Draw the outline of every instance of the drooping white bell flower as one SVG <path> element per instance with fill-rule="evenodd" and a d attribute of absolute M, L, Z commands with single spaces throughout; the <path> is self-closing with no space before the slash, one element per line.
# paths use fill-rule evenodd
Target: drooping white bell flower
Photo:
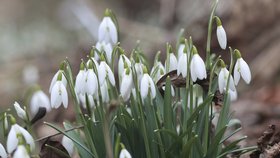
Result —
<path fill-rule="evenodd" d="M 78 96 L 80 101 L 83 108 L 86 109 L 87 108 L 86 103 L 86 95 L 84 94 L 79 94 Z M 90 108 L 94 107 L 95 103 L 94 104 L 93 96 L 89 95 L 87 95 L 88 99 L 89 105 Z"/>
<path fill-rule="evenodd" d="M 66 89 L 62 81 L 62 74 L 61 72 L 58 76 L 57 80 L 52 89 L 51 94 L 51 107 L 53 108 L 57 108 L 55 109 L 59 108 L 59 107 L 62 103 L 65 109 L 66 108 L 68 107 L 68 94 Z"/>
<path fill-rule="evenodd" d="M 46 108 L 47 113 L 48 112 L 51 111 L 51 106 L 49 98 L 42 90 L 39 90 L 35 92 L 32 96 L 30 103 L 30 109 L 32 116 L 35 116 L 38 112 L 40 107 Z"/>
<path fill-rule="evenodd" d="M 66 136 L 64 135 L 62 138 L 62 142 L 61 142 L 63 146 L 67 151 L 70 156 L 72 156 L 74 152 L 74 145 L 73 141 Z"/>
<path fill-rule="evenodd" d="M 5 149 L 1 143 L 0 144 L 0 157 L 3 158 L 7 158 L 8 156 Z"/>
<path fill-rule="evenodd" d="M 134 66 L 136 73 L 138 81 L 138 85 L 139 84 L 142 78 L 143 74 L 143 64 L 140 62 L 136 62 Z"/>
<path fill-rule="evenodd" d="M 165 69 L 162 63 L 160 62 L 156 62 L 156 63 L 153 68 L 152 67 L 151 73 L 150 73 L 153 78 L 153 79 L 156 83 L 160 78 L 162 76 L 165 74 Z"/>
<path fill-rule="evenodd" d="M 233 91 L 236 91 L 235 84 L 234 86 L 234 81 L 232 75 L 229 74 L 229 71 L 225 68 L 227 67 L 222 67 L 218 76 L 218 85 L 220 93 L 222 94 L 226 88 L 228 79 L 229 75 L 230 76 L 229 83 L 229 89 Z"/>
<path fill-rule="evenodd" d="M 18 135 L 22 135 L 25 141 L 29 146 L 30 144 L 30 150 L 32 151 L 35 149 L 35 145 L 33 137 L 31 136 L 29 132 L 17 124 L 14 124 L 12 125 L 7 138 L 7 151 L 8 153 L 12 153 L 17 147 L 19 143 L 18 136 Z"/>
<path fill-rule="evenodd" d="M 60 72 L 61 74 L 62 72 L 62 82 L 65 87 L 67 87 L 67 80 L 63 73 L 63 70 L 58 70 L 52 79 L 49 90 L 49 93 L 51 93 L 53 87 L 57 80 L 57 78 Z"/>
<path fill-rule="evenodd" d="M 98 33 L 98 41 L 104 41 L 108 43 L 116 44 L 118 40 L 118 37 L 117 30 L 116 26 L 112 20 L 111 17 L 107 16 L 105 16 L 99 26 Z"/>
<path fill-rule="evenodd" d="M 132 158 L 132 157 L 129 152 L 125 149 L 122 149 L 120 153 L 119 158 Z"/>
<path fill-rule="evenodd" d="M 104 103 L 108 103 L 110 99 L 109 97 L 108 86 L 106 81 L 101 85 L 100 89 L 102 98 L 102 100 Z"/>
<path fill-rule="evenodd" d="M 216 32 L 218 41 L 219 44 L 222 49 L 226 49 L 227 43 L 227 38 L 226 33 L 219 18 L 217 17 L 216 16 L 217 30 Z"/>
<path fill-rule="evenodd" d="M 97 93 L 98 89 L 98 83 L 97 78 L 94 72 L 92 67 L 89 67 L 89 68 L 86 74 L 85 81 L 85 91 L 86 92 L 81 94 L 85 94 L 85 93 L 88 94 L 93 96 Z"/>
<path fill-rule="evenodd" d="M 22 120 L 27 120 L 27 116 L 26 111 L 22 108 L 21 107 L 18 102 L 15 102 L 14 105 L 15 110 L 19 118 L 24 119 Z"/>
<path fill-rule="evenodd" d="M 181 56 L 182 55 L 184 54 L 185 44 L 183 43 L 181 43 L 178 48 L 178 53 L 177 51 L 178 57 L 177 55 L 178 59 L 179 60 Z"/>
<path fill-rule="evenodd" d="M 179 59 L 177 69 L 177 75 L 179 76 L 181 73 L 184 78 L 187 76 L 188 67 L 187 69 L 188 65 L 188 58 L 186 53 L 183 53 Z"/>
<path fill-rule="evenodd" d="M 128 58 L 123 54 L 122 53 L 119 57 L 118 66 L 118 73 L 120 76 L 121 78 L 121 74 L 122 75 L 125 68 L 125 65 L 130 68 L 131 67 L 131 63 L 129 59 L 130 58 Z"/>
<path fill-rule="evenodd" d="M 108 62 L 111 63 L 112 59 L 112 53 L 113 49 L 111 43 L 107 43 L 104 41 L 100 42 L 97 42 L 96 47 L 100 52 L 104 51 Z M 99 58 L 97 59 L 95 55 L 95 58 L 97 60 L 99 60 Z M 96 55 L 97 53 L 94 54 Z"/>
<path fill-rule="evenodd" d="M 124 71 L 122 77 L 123 75 L 122 80 L 120 90 L 121 95 L 124 101 L 127 101 L 130 97 L 133 86 L 133 78 L 132 73 L 130 69 L 131 68 L 126 68 L 126 71 Z"/>
<path fill-rule="evenodd" d="M 141 96 L 143 100 L 147 97 L 149 92 L 151 93 L 149 94 L 153 97 L 151 98 L 155 98 L 156 96 L 156 92 L 155 85 L 152 79 L 147 72 L 146 67 L 144 70 L 144 74 L 141 80 L 140 91 Z"/>
<path fill-rule="evenodd" d="M 251 80 L 251 73 L 250 69 L 248 65 L 244 59 L 240 57 L 240 58 L 237 59 L 234 69 L 234 77 L 235 85 L 237 85 L 240 79 L 240 75 L 242 77 L 247 84 L 249 84 Z"/>
<path fill-rule="evenodd" d="M 197 78 L 201 80 L 204 79 L 208 78 L 207 77 L 206 71 L 205 64 L 201 57 L 197 54 L 197 51 L 193 51 L 196 52 L 193 56 L 191 60 L 190 67 L 191 79 L 192 77 L 193 82 L 196 82 Z M 196 49 L 194 46 L 193 48 L 196 50 Z"/>
<path fill-rule="evenodd" d="M 166 61 L 165 64 L 165 68 L 166 72 L 169 72 L 177 69 L 178 62 L 176 56 L 175 57 L 174 53 L 170 53 L 169 56 L 169 61 Z M 167 63 L 169 63 L 169 68 L 167 68 Z"/>
<path fill-rule="evenodd" d="M 13 155 L 13 158 L 30 158 L 30 157 L 24 145 L 19 145 L 15 151 Z"/>
<path fill-rule="evenodd" d="M 83 62 L 80 64 L 80 69 L 77 75 L 75 83 L 75 90 L 77 94 L 85 93 L 85 84 L 86 72 Z"/>
<path fill-rule="evenodd" d="M 108 78 L 110 82 L 114 87 L 115 85 L 115 80 L 114 75 L 111 69 L 107 64 L 105 61 L 101 61 L 99 66 L 98 68 L 98 72 L 99 82 L 101 86 L 103 85 L 106 80 L 106 78 Z"/>

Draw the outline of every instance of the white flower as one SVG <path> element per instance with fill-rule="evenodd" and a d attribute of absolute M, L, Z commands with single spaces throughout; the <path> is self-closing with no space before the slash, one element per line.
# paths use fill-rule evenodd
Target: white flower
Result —
<path fill-rule="evenodd" d="M 177 57 L 178 57 L 179 60 L 182 54 L 183 55 L 184 54 L 185 44 L 181 43 L 178 48 L 178 53 L 177 51 L 178 55 Z"/>
<path fill-rule="evenodd" d="M 140 92 L 141 95 L 143 100 L 147 97 L 149 91 L 151 94 L 152 98 L 155 98 L 156 96 L 156 92 L 155 85 L 151 77 L 150 77 L 146 72 L 143 76 L 141 81 Z"/>
<path fill-rule="evenodd" d="M 143 75 L 143 64 L 139 62 L 137 63 L 135 63 L 134 67 L 135 69 L 138 81 L 139 84 L 141 80 Z"/>
<path fill-rule="evenodd" d="M 84 94 L 79 94 L 79 99 L 81 102 L 82 107 L 85 109 L 87 108 L 86 105 L 86 95 Z M 93 96 L 89 95 L 87 95 L 88 99 L 89 105 L 91 108 L 95 105 L 93 98 Z"/>
<path fill-rule="evenodd" d="M 107 43 L 103 41 L 101 42 L 97 42 L 96 47 L 100 52 L 104 51 L 107 59 L 110 64 L 112 60 L 112 53 L 113 49 L 111 43 Z M 95 59 L 97 60 L 100 59 L 96 57 L 97 53 L 95 53 Z"/>
<path fill-rule="evenodd" d="M 124 68 L 124 64 L 125 66 L 124 61 L 130 69 L 131 66 L 131 63 L 129 59 L 123 54 L 121 54 L 119 58 L 118 65 L 118 73 L 120 76 L 120 78 L 123 72 L 125 67 Z"/>
<path fill-rule="evenodd" d="M 201 80 L 203 79 L 207 79 L 205 78 L 207 77 L 205 65 L 203 60 L 202 59 L 198 54 L 194 54 L 191 61 L 190 65 L 190 69 L 191 77 L 194 83 L 195 81 L 196 83 L 197 78 Z"/>
<path fill-rule="evenodd" d="M 32 96 L 30 104 L 30 109 L 32 116 L 35 116 L 38 112 L 39 108 L 42 107 L 46 108 L 46 110 L 48 113 L 51 109 L 50 101 L 48 97 L 42 90 L 39 90 L 35 92 Z"/>
<path fill-rule="evenodd" d="M 117 29 L 114 23 L 110 17 L 104 17 L 100 25 L 99 24 L 98 35 L 98 41 L 104 41 L 108 43 L 116 44 L 118 39 L 117 34 Z"/>
<path fill-rule="evenodd" d="M 119 158 L 132 158 L 132 157 L 129 152 L 125 149 L 122 149 L 120 153 Z"/>
<path fill-rule="evenodd" d="M 152 69 L 150 74 L 151 74 L 155 82 L 157 82 L 160 78 L 162 76 L 165 74 L 165 69 L 162 63 L 161 62 L 157 62 Z"/>
<path fill-rule="evenodd" d="M 20 106 L 16 101 L 14 104 L 14 107 L 18 116 L 19 117 L 24 120 L 28 120 L 27 119 L 26 111 L 20 107 Z"/>
<path fill-rule="evenodd" d="M 81 69 L 77 75 L 75 83 L 75 90 L 77 94 L 82 94 L 80 93 L 84 94 L 85 92 L 85 85 L 86 81 L 85 83 L 86 75 L 86 71 L 83 69 Z"/>
<path fill-rule="evenodd" d="M 58 108 L 63 102 L 64 108 L 67 108 L 68 104 L 68 96 L 67 91 L 62 81 L 58 80 L 54 85 L 51 92 L 51 104 L 52 108 Z"/>
<path fill-rule="evenodd" d="M 166 72 L 169 72 L 177 69 L 178 62 L 176 56 L 175 57 L 174 53 L 170 53 L 169 60 L 170 61 L 166 61 L 165 64 L 165 68 Z M 167 68 L 167 63 L 169 63 L 169 68 Z"/>
<path fill-rule="evenodd" d="M 85 80 L 85 93 L 86 93 L 93 96 L 97 93 L 98 89 L 98 83 L 97 78 L 92 68 L 91 68 L 89 69 L 88 69 Z"/>
<path fill-rule="evenodd" d="M 74 151 L 74 145 L 73 141 L 66 136 L 64 135 L 62 138 L 62 144 L 63 146 L 67 151 L 70 156 L 73 155 Z"/>
<path fill-rule="evenodd" d="M 237 100 L 238 96 L 237 91 L 235 91 L 229 90 L 229 93 L 231 101 L 233 101 Z"/>
<path fill-rule="evenodd" d="M 251 73 L 250 69 L 248 65 L 243 59 L 244 58 L 241 58 L 237 59 L 234 69 L 234 77 L 235 85 L 237 85 L 240 79 L 240 74 L 241 76 L 247 84 L 249 84 L 251 80 Z"/>
<path fill-rule="evenodd" d="M 58 78 L 59 73 L 62 73 L 62 82 L 66 88 L 67 84 L 67 80 L 63 73 L 63 70 L 58 70 L 57 72 L 52 79 L 49 90 L 49 93 L 51 93 L 53 87 L 57 80 L 57 76 Z"/>
<path fill-rule="evenodd" d="M 19 141 L 17 137 L 17 135 L 21 134 L 25 140 L 26 143 L 30 145 L 30 147 L 31 151 L 35 149 L 35 145 L 33 137 L 31 136 L 29 132 L 17 124 L 13 124 L 15 125 L 12 125 L 7 138 L 7 149 L 8 153 L 11 153 L 17 148 Z"/>
<path fill-rule="evenodd" d="M 5 149 L 1 143 L 0 144 L 0 157 L 3 158 L 7 158 L 7 154 Z"/>
<path fill-rule="evenodd" d="M 25 147 L 26 146 L 20 145 L 19 145 L 13 155 L 13 158 L 30 158 L 30 157 Z"/>
<path fill-rule="evenodd" d="M 221 25 L 217 27 L 217 30 L 216 34 L 217 32 L 217 37 L 219 44 L 222 49 L 226 49 L 227 43 L 227 38 L 226 33 L 222 25 Z"/>
<path fill-rule="evenodd" d="M 121 95 L 125 102 L 126 101 L 130 98 L 130 97 L 133 86 L 133 79 L 131 70 L 128 67 L 125 72 L 124 70 L 122 77 L 123 75 L 122 80 L 120 90 Z"/>
<path fill-rule="evenodd" d="M 218 77 L 218 85 L 220 93 L 222 94 L 226 88 L 228 79 L 228 76 L 230 76 L 229 83 L 229 89 L 233 91 L 236 91 L 234 84 L 234 81 L 232 75 L 230 75 L 228 70 L 225 67 L 221 69 L 219 74 Z"/>
<path fill-rule="evenodd" d="M 187 76 L 188 58 L 186 53 L 183 53 L 179 59 L 177 69 L 177 75 L 179 76 L 181 73 L 184 78 Z"/>
<path fill-rule="evenodd" d="M 106 78 L 108 77 L 109 80 L 112 85 L 115 86 L 115 80 L 114 75 L 111 69 L 107 64 L 105 61 L 101 61 L 100 66 L 99 64 L 98 72 L 99 82 L 101 86 L 104 84 Z"/>

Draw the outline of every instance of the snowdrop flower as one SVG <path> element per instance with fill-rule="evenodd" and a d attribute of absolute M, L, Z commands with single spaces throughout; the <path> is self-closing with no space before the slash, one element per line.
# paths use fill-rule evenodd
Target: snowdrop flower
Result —
<path fill-rule="evenodd" d="M 235 65 L 234 70 L 234 77 L 235 85 L 237 85 L 240 79 L 240 75 L 242 77 L 247 84 L 249 84 L 251 80 L 251 73 L 250 69 L 248 65 L 241 56 L 239 51 L 236 51 L 238 55 L 238 58 Z"/>
<path fill-rule="evenodd" d="M 24 145 L 19 145 L 13 155 L 13 158 L 30 158 L 30 157 Z"/>
<path fill-rule="evenodd" d="M 165 69 L 162 63 L 157 61 L 153 68 L 152 67 L 151 74 L 155 82 L 157 82 L 160 78 L 162 76 L 165 74 Z"/>
<path fill-rule="evenodd" d="M 177 75 L 179 76 L 181 73 L 184 78 L 187 76 L 188 67 L 187 69 L 188 65 L 188 58 L 186 53 L 183 53 L 179 59 L 177 69 Z"/>
<path fill-rule="evenodd" d="M 238 96 L 236 89 L 235 91 L 229 90 L 229 93 L 231 101 L 233 101 L 237 100 Z"/>
<path fill-rule="evenodd" d="M 64 106 L 64 108 L 67 108 L 68 104 L 68 96 L 67 91 L 64 85 L 62 80 L 63 76 L 61 72 L 60 72 L 58 76 L 57 80 L 54 85 L 51 92 L 51 104 L 52 108 L 59 108 L 59 107 L 62 103 Z"/>
<path fill-rule="evenodd" d="M 67 151 L 70 156 L 73 155 L 74 151 L 74 145 L 73 141 L 66 136 L 64 135 L 62 138 L 62 144 L 63 146 Z"/>
<path fill-rule="evenodd" d="M 1 143 L 0 144 L 0 157 L 3 158 L 7 158 L 8 156 L 5 149 Z"/>
<path fill-rule="evenodd" d="M 53 89 L 54 85 L 56 82 L 59 74 L 62 73 L 62 82 L 65 87 L 67 86 L 67 80 L 63 73 L 63 69 L 58 70 L 57 72 L 52 79 L 49 90 L 49 93 L 53 92 L 52 91 L 52 87 Z M 60 64 L 62 65 L 64 64 Z M 59 66 L 61 67 L 63 66 Z"/>
<path fill-rule="evenodd" d="M 112 59 L 112 53 L 113 49 L 111 43 L 106 43 L 103 41 L 101 42 L 97 42 L 96 47 L 100 52 L 104 51 L 106 56 L 107 61 L 110 63 L 111 63 Z M 95 59 L 97 60 L 100 59 L 96 57 L 97 52 L 96 54 L 95 52 Z"/>
<path fill-rule="evenodd" d="M 122 149 L 120 153 L 119 158 L 132 158 L 132 157 L 129 152 L 125 149 Z"/>
<path fill-rule="evenodd" d="M 98 41 L 104 41 L 108 43 L 116 44 L 118 39 L 118 35 L 116 26 L 109 15 L 110 14 L 108 10 L 107 11 L 106 9 L 105 16 L 102 21 L 100 25 L 99 24 L 98 35 Z"/>
<path fill-rule="evenodd" d="M 88 70 L 86 74 L 85 81 L 85 92 L 81 94 L 85 94 L 85 93 L 93 96 L 97 93 L 98 89 L 98 83 L 97 78 L 93 70 L 93 63 L 90 59 Z"/>
<path fill-rule="evenodd" d="M 118 72 L 121 78 L 121 76 L 125 68 L 125 65 L 130 68 L 131 67 L 131 63 L 129 59 L 123 54 L 121 54 L 119 58 L 118 65 Z"/>
<path fill-rule="evenodd" d="M 204 62 L 200 56 L 198 55 L 196 47 L 192 47 L 194 48 L 193 51 L 194 49 L 194 54 L 191 60 L 190 67 L 191 79 L 192 77 L 193 82 L 196 82 L 197 78 L 201 80 L 206 78 L 207 77 L 206 70 Z"/>
<path fill-rule="evenodd" d="M 136 59 L 136 62 L 134 66 L 136 73 L 138 81 L 139 84 L 141 80 L 143 75 L 143 65 L 139 60 L 138 63 Z"/>
<path fill-rule="evenodd" d="M 155 98 L 156 96 L 156 92 L 155 85 L 151 77 L 148 75 L 147 70 L 148 69 L 144 68 L 144 74 L 141 80 L 140 91 L 141 96 L 143 100 L 146 98 L 149 92 L 151 93 L 152 98 Z"/>
<path fill-rule="evenodd" d="M 221 21 L 218 17 L 214 17 L 216 18 L 217 28 L 217 32 L 216 30 L 218 42 L 220 46 L 222 49 L 226 49 L 227 43 L 227 38 L 226 33 L 222 25 Z"/>
<path fill-rule="evenodd" d="M 185 45 L 184 41 L 182 41 L 178 48 L 178 53 L 177 51 L 178 57 L 179 60 L 181 56 L 182 55 L 184 54 Z"/>
<path fill-rule="evenodd" d="M 86 109 L 87 108 L 86 103 L 86 94 L 79 94 L 79 96 L 78 96 L 80 101 L 83 108 Z M 88 99 L 89 105 L 91 108 L 95 105 L 93 98 L 93 96 L 89 95 L 87 95 Z"/>
<path fill-rule="evenodd" d="M 7 149 L 8 153 L 12 153 L 17 147 L 19 143 L 18 136 L 18 135 L 22 135 L 27 145 L 28 144 L 30 147 L 31 151 L 35 149 L 35 145 L 33 137 L 31 136 L 29 132 L 17 124 L 14 124 L 12 125 L 7 138 Z"/>
<path fill-rule="evenodd" d="M 85 92 L 85 84 L 86 72 L 83 61 L 80 65 L 80 69 L 77 75 L 75 83 L 75 90 L 77 94 L 80 94 Z"/>
<path fill-rule="evenodd" d="M 45 108 L 47 112 L 51 111 L 51 107 L 49 98 L 48 97 L 42 90 L 39 90 L 35 92 L 32 96 L 30 104 L 30 108 L 32 116 L 35 116 L 38 112 L 40 107 L 41 107 Z"/>
<path fill-rule="evenodd" d="M 101 86 L 104 84 L 106 78 L 108 77 L 109 80 L 112 85 L 115 86 L 115 80 L 114 75 L 111 69 L 107 64 L 105 61 L 101 61 L 99 66 L 98 68 L 98 72 L 99 82 Z"/>
<path fill-rule="evenodd" d="M 228 78 L 230 75 L 229 83 L 229 89 L 233 91 L 235 91 L 236 90 L 234 85 L 234 81 L 232 75 L 229 74 L 229 72 L 226 68 L 224 63 L 223 62 L 222 60 L 223 65 L 222 63 L 222 67 L 218 76 L 218 85 L 220 93 L 222 94 L 226 88 L 227 84 Z"/>
<path fill-rule="evenodd" d="M 14 105 L 14 107 L 18 116 L 19 117 L 24 120 L 27 120 L 27 115 L 25 110 L 21 108 L 21 107 L 18 102 L 15 102 Z"/>
<path fill-rule="evenodd" d="M 131 68 L 126 68 L 126 71 L 124 71 L 122 77 L 123 75 L 122 80 L 120 90 L 121 95 L 125 102 L 126 101 L 130 98 L 130 97 L 133 86 L 133 80 L 132 73 L 130 69 Z"/>
<path fill-rule="evenodd" d="M 165 64 L 165 68 L 166 72 L 169 72 L 177 69 L 178 62 L 176 56 L 175 57 L 174 53 L 170 53 L 169 56 L 169 61 L 166 61 Z M 169 69 L 167 66 L 167 62 L 169 65 Z"/>

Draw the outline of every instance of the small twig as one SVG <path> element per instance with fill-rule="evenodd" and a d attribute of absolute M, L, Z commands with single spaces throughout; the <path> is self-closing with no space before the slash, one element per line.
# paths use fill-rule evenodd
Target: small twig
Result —
<path fill-rule="evenodd" d="M 59 132 L 57 133 L 43 137 L 35 140 L 37 142 L 47 139 L 51 137 L 58 136 L 56 135 L 64 134 Z M 81 126 L 74 127 L 70 129 L 64 131 L 64 132 L 68 132 L 73 130 L 82 128 L 85 126 L 83 125 L 79 125 Z"/>

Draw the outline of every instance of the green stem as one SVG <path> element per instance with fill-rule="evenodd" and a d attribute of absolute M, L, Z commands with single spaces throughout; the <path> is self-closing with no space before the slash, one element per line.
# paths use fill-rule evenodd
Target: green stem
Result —
<path fill-rule="evenodd" d="M 206 53 L 206 69 L 209 70 L 211 65 L 210 56 L 211 39 L 212 32 L 212 28 L 213 18 L 217 5 L 219 0 L 215 0 L 215 4 L 214 2 L 213 6 L 210 16 L 208 26 L 207 42 Z"/>

